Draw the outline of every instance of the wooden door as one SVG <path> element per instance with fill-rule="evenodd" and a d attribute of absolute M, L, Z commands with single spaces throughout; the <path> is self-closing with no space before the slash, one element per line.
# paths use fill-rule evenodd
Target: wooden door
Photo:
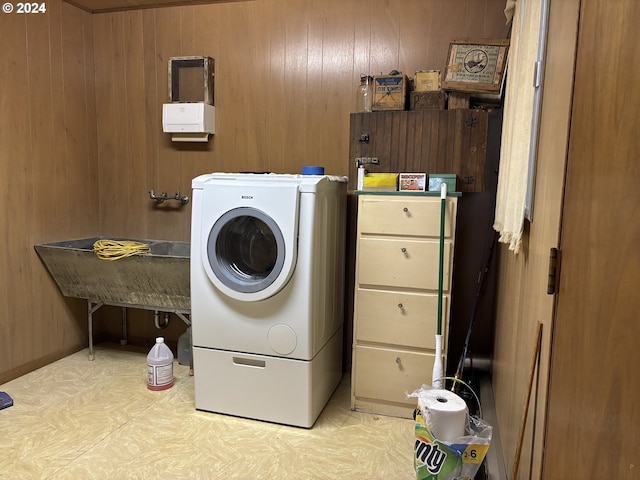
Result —
<path fill-rule="evenodd" d="M 581 3 L 574 96 L 562 224 L 560 285 L 553 338 L 544 465 L 544 479 L 635 479 L 640 478 L 640 196 L 640 114 L 640 44 L 634 19 L 640 18 L 640 3 L 635 0 L 589 0 Z"/>

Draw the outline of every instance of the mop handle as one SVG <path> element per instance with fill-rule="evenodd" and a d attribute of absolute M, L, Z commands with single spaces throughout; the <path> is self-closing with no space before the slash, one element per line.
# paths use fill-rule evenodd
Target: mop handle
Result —
<path fill-rule="evenodd" d="M 435 347 L 435 355 L 432 376 L 432 385 L 436 388 L 442 388 L 442 379 L 444 371 L 442 359 L 442 309 L 444 257 L 444 239 L 445 221 L 446 199 L 446 183 L 441 183 L 441 205 L 440 228 L 439 272 L 438 287 L 438 301 L 437 324 L 437 331 L 435 337 L 436 342 Z"/>
<path fill-rule="evenodd" d="M 443 286 L 444 254 L 444 241 L 445 219 L 446 204 L 447 188 L 447 184 L 443 182 L 441 185 L 441 196 L 440 194 L 441 202 L 440 231 L 439 254 L 439 267 L 438 290 L 438 299 L 437 322 L 437 333 L 441 336 L 442 330 L 442 306 Z"/>
<path fill-rule="evenodd" d="M 443 182 L 441 185 L 441 197 L 440 195 L 441 200 L 446 200 L 447 192 L 447 184 Z"/>

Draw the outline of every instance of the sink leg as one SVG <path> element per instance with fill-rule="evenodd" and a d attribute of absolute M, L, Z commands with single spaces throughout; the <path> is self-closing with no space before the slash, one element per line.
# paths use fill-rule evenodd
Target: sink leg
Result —
<path fill-rule="evenodd" d="M 89 352 L 89 361 L 93 361 L 95 358 L 94 354 L 93 341 L 93 313 L 100 308 L 104 304 L 100 303 L 92 304 L 92 302 L 88 300 L 88 330 Z"/>
<path fill-rule="evenodd" d="M 127 345 L 128 341 L 127 332 L 127 309 L 126 307 L 122 307 L 122 325 L 121 330 L 122 328 L 120 344 L 123 345 L 121 346 Z"/>
<path fill-rule="evenodd" d="M 92 302 L 88 301 L 88 332 L 89 350 L 89 354 L 88 358 L 90 362 L 91 361 L 95 360 L 94 352 L 93 347 L 93 313 Z"/>

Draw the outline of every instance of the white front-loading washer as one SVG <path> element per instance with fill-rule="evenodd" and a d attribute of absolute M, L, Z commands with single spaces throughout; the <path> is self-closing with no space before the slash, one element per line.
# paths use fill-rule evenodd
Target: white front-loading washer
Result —
<path fill-rule="evenodd" d="M 191 250 L 191 312 L 194 364 L 195 404 L 198 409 L 305 427 L 311 427 L 341 379 L 346 201 L 346 178 L 319 175 L 245 174 L 214 173 L 193 179 Z"/>

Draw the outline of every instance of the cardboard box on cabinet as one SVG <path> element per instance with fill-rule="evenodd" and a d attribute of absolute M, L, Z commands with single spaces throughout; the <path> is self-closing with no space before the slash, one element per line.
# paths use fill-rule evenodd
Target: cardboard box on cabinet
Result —
<path fill-rule="evenodd" d="M 398 110 L 405 110 L 408 91 L 408 78 L 402 73 L 393 75 L 374 75 L 373 86 L 374 93 L 372 111 Z"/>

